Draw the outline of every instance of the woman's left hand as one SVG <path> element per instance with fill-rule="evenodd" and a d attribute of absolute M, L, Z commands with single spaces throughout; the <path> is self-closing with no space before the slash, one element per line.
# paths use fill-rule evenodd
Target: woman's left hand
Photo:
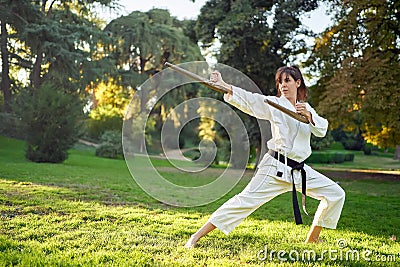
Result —
<path fill-rule="evenodd" d="M 312 116 L 310 111 L 308 111 L 305 103 L 296 103 L 295 108 L 297 113 L 302 115 L 306 117 L 310 122 L 314 122 L 312 120 Z"/>

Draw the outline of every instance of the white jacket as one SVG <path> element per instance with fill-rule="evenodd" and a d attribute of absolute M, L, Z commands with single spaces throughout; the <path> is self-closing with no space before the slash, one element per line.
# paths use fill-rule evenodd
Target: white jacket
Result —
<path fill-rule="evenodd" d="M 319 116 L 313 108 L 306 102 L 306 109 L 311 112 L 314 123 L 305 124 L 294 119 L 286 114 L 264 102 L 266 98 L 295 112 L 295 108 L 286 97 L 265 96 L 260 94 L 248 92 L 238 87 L 233 86 L 233 95 L 224 94 L 224 100 L 244 112 L 259 119 L 269 120 L 271 123 L 271 129 L 272 137 L 267 144 L 268 148 L 279 152 L 296 161 L 301 162 L 308 158 L 311 154 L 311 150 L 310 141 L 311 133 L 318 137 L 325 136 L 328 126 L 328 121 L 324 118 Z"/>

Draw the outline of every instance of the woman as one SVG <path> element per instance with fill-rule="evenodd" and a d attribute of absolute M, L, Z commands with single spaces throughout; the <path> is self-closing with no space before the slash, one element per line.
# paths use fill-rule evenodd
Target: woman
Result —
<path fill-rule="evenodd" d="M 275 78 L 277 91 L 277 96 L 266 96 L 248 92 L 240 88 L 229 85 L 223 81 L 220 73 L 216 71 L 210 75 L 210 81 L 231 89 L 224 96 L 225 101 L 252 116 L 270 121 L 272 137 L 267 143 L 269 150 L 260 162 L 256 173 L 244 190 L 230 199 L 214 212 L 209 219 L 187 242 L 185 247 L 193 248 L 200 238 L 217 228 L 226 234 L 230 233 L 239 223 L 259 207 L 273 198 L 285 192 L 292 191 L 294 212 L 297 224 L 302 223 L 296 197 L 296 188 L 303 188 L 303 208 L 305 212 L 305 194 L 320 201 L 311 228 L 306 238 L 305 243 L 320 242 L 319 236 L 323 227 L 335 229 L 341 213 L 345 198 L 345 193 L 341 187 L 330 179 L 314 170 L 303 162 L 311 155 L 310 138 L 312 134 L 319 137 L 325 136 L 329 122 L 318 115 L 308 103 L 304 103 L 307 97 L 307 88 L 299 68 L 293 67 L 282 67 L 277 70 Z M 266 98 L 308 118 L 309 124 L 303 123 L 296 120 L 277 109 L 265 103 Z"/>

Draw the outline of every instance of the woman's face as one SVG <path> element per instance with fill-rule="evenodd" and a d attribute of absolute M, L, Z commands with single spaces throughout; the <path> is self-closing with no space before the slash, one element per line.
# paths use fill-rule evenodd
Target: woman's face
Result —
<path fill-rule="evenodd" d="M 295 81 L 292 76 L 284 73 L 283 72 L 281 81 L 279 84 L 279 89 L 281 93 L 281 95 L 285 96 L 287 99 L 292 100 L 295 102 L 297 98 L 297 89 L 300 85 L 301 81 L 299 80 Z"/>

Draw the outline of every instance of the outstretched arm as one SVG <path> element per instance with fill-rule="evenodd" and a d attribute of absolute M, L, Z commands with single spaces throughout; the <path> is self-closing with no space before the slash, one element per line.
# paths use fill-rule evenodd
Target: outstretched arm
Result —
<path fill-rule="evenodd" d="M 230 85 L 223 81 L 221 74 L 217 71 L 213 71 L 210 76 L 210 81 L 219 85 L 226 87 L 230 89 L 224 96 L 224 100 L 242 111 L 248 114 L 257 118 L 262 119 L 269 120 L 271 117 L 271 113 L 268 105 L 264 101 L 266 98 L 266 96 L 256 93 L 252 93 L 235 86 Z"/>

